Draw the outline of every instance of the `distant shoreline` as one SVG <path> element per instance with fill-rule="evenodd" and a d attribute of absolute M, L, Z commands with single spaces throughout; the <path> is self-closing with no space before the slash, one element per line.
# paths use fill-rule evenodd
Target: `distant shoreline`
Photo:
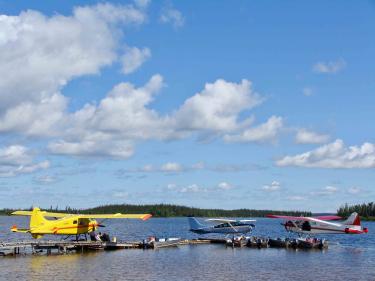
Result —
<path fill-rule="evenodd" d="M 76 209 L 68 207 L 64 209 L 57 208 L 40 208 L 43 210 L 53 212 L 70 213 L 95 214 L 122 213 L 149 213 L 153 215 L 153 217 L 185 217 L 189 216 L 204 217 L 264 217 L 268 214 L 281 214 L 295 216 L 311 216 L 313 213 L 306 211 L 296 211 L 286 210 L 282 211 L 278 210 L 266 210 L 244 209 L 225 210 L 223 209 L 205 209 L 178 205 L 164 204 L 135 205 L 125 204 L 113 204 L 111 205 L 107 205 L 83 209 Z M 0 209 L 0 215 L 8 215 L 17 209 Z M 31 210 L 30 208 L 22 210 Z"/>

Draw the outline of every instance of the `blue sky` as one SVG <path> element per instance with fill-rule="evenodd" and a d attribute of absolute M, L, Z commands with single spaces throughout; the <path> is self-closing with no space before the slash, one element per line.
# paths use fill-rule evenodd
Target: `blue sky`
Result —
<path fill-rule="evenodd" d="M 319 212 L 334 211 L 343 203 L 360 203 L 374 200 L 375 160 L 375 30 L 375 3 L 370 1 L 315 1 L 310 3 L 302 1 L 155 1 L 139 0 L 125 2 L 67 1 L 0 1 L 0 207 L 58 206 L 85 207 L 111 203 L 171 203 L 211 208 L 301 209 Z"/>

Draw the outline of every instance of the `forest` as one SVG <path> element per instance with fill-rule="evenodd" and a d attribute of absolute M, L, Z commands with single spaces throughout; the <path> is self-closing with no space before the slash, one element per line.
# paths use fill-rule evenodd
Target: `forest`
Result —
<path fill-rule="evenodd" d="M 206 209 L 191 207 L 168 204 L 130 205 L 132 204 L 114 204 L 110 205 L 105 205 L 92 208 L 82 209 L 78 209 L 67 207 L 63 209 L 56 207 L 42 208 L 42 210 L 57 212 L 59 212 L 89 214 L 122 213 L 149 213 L 153 215 L 153 217 L 182 217 L 186 216 L 209 217 L 263 217 L 268 214 L 272 213 L 273 214 L 296 215 L 311 216 L 311 212 L 303 211 L 285 211 L 245 209 L 226 210 L 222 209 Z M 0 214 L 8 215 L 15 210 L 10 209 L 0 209 Z M 26 210 L 31 210 L 31 208 L 27 208 Z"/>
<path fill-rule="evenodd" d="M 375 221 L 375 205 L 374 201 L 369 203 L 365 203 L 361 204 L 351 205 L 346 204 L 342 206 L 337 210 L 337 214 L 340 216 L 345 217 L 349 216 L 351 213 L 356 212 L 363 218 L 366 219 L 374 219 Z"/>

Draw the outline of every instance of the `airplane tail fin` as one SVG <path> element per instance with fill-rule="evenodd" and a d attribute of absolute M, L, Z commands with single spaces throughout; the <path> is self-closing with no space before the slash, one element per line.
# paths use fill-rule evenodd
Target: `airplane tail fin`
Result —
<path fill-rule="evenodd" d="M 40 209 L 35 207 L 32 211 L 32 213 L 30 219 L 30 229 L 35 228 L 33 227 L 38 227 L 46 221 L 46 220 L 43 215 Z"/>
<path fill-rule="evenodd" d="M 360 215 L 359 217 L 358 213 L 354 212 L 343 222 L 343 224 L 348 225 L 353 225 L 360 226 L 361 224 L 360 219 Z"/>
<path fill-rule="evenodd" d="M 204 225 L 203 225 L 194 217 L 188 217 L 189 224 L 191 229 L 199 229 L 204 227 Z"/>

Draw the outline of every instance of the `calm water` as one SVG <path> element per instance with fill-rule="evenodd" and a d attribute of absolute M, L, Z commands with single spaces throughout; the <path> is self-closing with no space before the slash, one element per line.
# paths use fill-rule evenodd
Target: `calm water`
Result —
<path fill-rule="evenodd" d="M 22 256 L 14 258 L 0 258 L 0 280 L 163 280 L 375 280 L 375 222 L 364 223 L 369 229 L 368 235 L 326 235 L 330 242 L 330 248 L 325 251 L 298 251 L 282 249 L 253 249 L 247 248 L 237 249 L 227 248 L 222 245 L 198 245 L 156 250 L 122 250 L 110 252 L 98 252 L 82 254 L 74 254 L 54 256 Z M 151 235 L 190 238 L 197 238 L 195 234 L 189 233 L 187 218 L 155 218 L 144 222 L 133 220 L 126 221 L 120 220 L 106 221 L 105 231 L 116 235 L 118 239 L 130 241 L 139 240 Z M 28 235 L 10 233 L 9 229 L 15 222 L 19 227 L 27 225 L 27 219 L 23 217 L 0 217 L 0 241 L 29 239 Z M 277 220 L 265 219 L 258 219 L 254 235 L 270 236 L 274 237 L 287 235 Z"/>

